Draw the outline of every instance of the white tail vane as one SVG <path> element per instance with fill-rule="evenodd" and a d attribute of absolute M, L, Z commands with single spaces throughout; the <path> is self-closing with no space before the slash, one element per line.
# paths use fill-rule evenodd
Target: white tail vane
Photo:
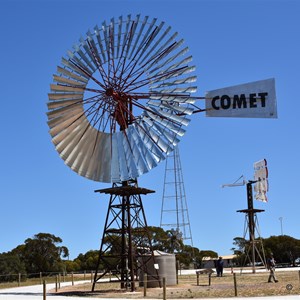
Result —
<path fill-rule="evenodd" d="M 255 199 L 264 202 L 268 202 L 267 196 L 266 194 L 268 190 L 268 174 L 267 163 L 266 159 L 264 159 L 255 163 L 254 164 L 254 180 L 258 182 L 256 182 L 254 188 L 255 194 Z"/>
<path fill-rule="evenodd" d="M 271 79 L 262 80 L 238 85 L 232 86 L 210 91 L 206 93 L 206 117 L 228 117 L 251 118 L 277 118 L 277 106 L 276 102 L 275 79 L 271 77 Z"/>

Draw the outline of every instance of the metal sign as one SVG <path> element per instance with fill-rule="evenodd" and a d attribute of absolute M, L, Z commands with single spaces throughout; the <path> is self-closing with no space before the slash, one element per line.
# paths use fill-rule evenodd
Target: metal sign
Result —
<path fill-rule="evenodd" d="M 259 201 L 267 202 L 268 201 L 266 193 L 267 193 L 268 189 L 268 171 L 266 158 L 262 160 L 254 163 L 254 179 L 256 182 L 254 187 L 255 195 L 256 200 L 261 200 Z"/>
<path fill-rule="evenodd" d="M 276 94 L 275 89 L 275 78 L 264 80 L 238 85 L 209 91 L 205 94 L 206 111 L 206 117 L 233 117 L 256 118 L 277 118 Z"/>

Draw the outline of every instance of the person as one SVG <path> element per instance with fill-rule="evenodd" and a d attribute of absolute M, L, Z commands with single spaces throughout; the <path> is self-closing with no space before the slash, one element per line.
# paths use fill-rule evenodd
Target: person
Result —
<path fill-rule="evenodd" d="M 218 257 L 220 258 L 218 259 L 216 265 L 217 277 L 223 276 L 223 267 L 224 263 L 222 257 Z"/>
<path fill-rule="evenodd" d="M 275 266 L 276 262 L 274 258 L 272 253 L 271 253 L 269 258 L 267 260 L 267 268 L 270 272 L 268 280 L 269 283 L 272 282 L 273 279 L 276 284 L 279 281 L 276 279 L 275 272 Z"/>

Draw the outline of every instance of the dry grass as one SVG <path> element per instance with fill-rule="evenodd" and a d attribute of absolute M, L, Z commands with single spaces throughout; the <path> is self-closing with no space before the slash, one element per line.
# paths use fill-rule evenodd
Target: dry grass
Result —
<path fill-rule="evenodd" d="M 237 295 L 241 297 L 283 295 L 296 295 L 300 294 L 300 280 L 298 271 L 287 271 L 283 272 L 277 271 L 276 273 L 279 283 L 268 283 L 268 273 L 266 272 L 251 274 L 253 273 L 236 273 Z M 199 285 L 197 285 L 197 280 L 196 275 L 191 275 L 179 276 L 179 284 L 175 286 L 168 286 L 166 290 L 166 299 L 196 298 L 235 297 L 234 280 L 233 274 L 226 274 L 222 277 L 211 276 L 211 286 L 208 285 L 208 275 L 200 275 L 199 280 Z M 135 292 L 120 290 L 120 283 L 101 283 L 96 285 L 96 291 L 91 293 L 91 284 L 86 284 L 75 286 L 71 286 L 60 289 L 56 294 L 75 295 L 86 296 L 98 298 L 125 298 L 129 299 L 146 298 L 152 298 L 163 299 L 163 288 L 148 288 L 146 297 L 144 297 L 143 287 L 137 287 Z"/>

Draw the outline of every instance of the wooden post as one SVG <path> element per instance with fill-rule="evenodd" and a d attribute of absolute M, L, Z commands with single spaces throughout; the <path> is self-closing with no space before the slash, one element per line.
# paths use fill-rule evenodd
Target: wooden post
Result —
<path fill-rule="evenodd" d="M 40 284 L 43 284 L 42 276 L 42 272 L 40 272 Z"/>
<path fill-rule="evenodd" d="M 199 273 L 198 272 L 196 273 L 197 279 L 197 286 L 199 286 Z"/>
<path fill-rule="evenodd" d="M 208 276 L 208 284 L 210 287 L 211 283 L 211 272 Z"/>
<path fill-rule="evenodd" d="M 179 271 L 179 275 L 181 275 L 181 266 L 179 260 L 177 260 L 177 267 Z"/>
<path fill-rule="evenodd" d="M 72 286 L 74 286 L 74 276 L 73 271 L 71 277 L 72 275 Z"/>
<path fill-rule="evenodd" d="M 144 278 L 143 282 L 144 290 L 144 297 L 146 297 L 147 291 L 147 273 L 144 273 Z"/>
<path fill-rule="evenodd" d="M 93 271 L 91 271 L 91 284 L 93 281 Z"/>
<path fill-rule="evenodd" d="M 58 279 L 59 286 L 59 290 L 61 287 L 61 276 L 60 272 L 58 276 L 59 280 Z"/>
<path fill-rule="evenodd" d="M 300 283 L 300 271 L 298 271 L 299 281 Z"/>
<path fill-rule="evenodd" d="M 46 300 L 46 282 L 44 279 L 43 284 L 43 300 Z"/>
<path fill-rule="evenodd" d="M 179 279 L 178 278 L 179 264 L 179 260 L 177 260 L 176 263 L 176 282 L 178 286 Z"/>
<path fill-rule="evenodd" d="M 166 279 L 167 278 L 163 277 L 163 300 L 166 300 Z"/>
<path fill-rule="evenodd" d="M 56 293 L 58 290 L 58 275 L 56 275 L 55 289 Z"/>
<path fill-rule="evenodd" d="M 234 282 L 234 286 L 235 296 L 237 296 L 237 286 L 236 277 L 236 273 L 233 273 Z"/>
<path fill-rule="evenodd" d="M 20 286 L 21 282 L 21 273 L 19 273 L 18 276 L 18 286 Z"/>
<path fill-rule="evenodd" d="M 84 270 L 84 280 L 86 280 L 86 270 Z"/>

